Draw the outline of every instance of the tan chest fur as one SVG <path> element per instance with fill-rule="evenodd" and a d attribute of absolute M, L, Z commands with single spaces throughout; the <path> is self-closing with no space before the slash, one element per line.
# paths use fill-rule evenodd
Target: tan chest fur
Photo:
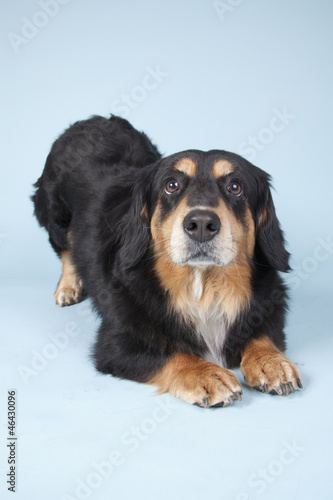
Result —
<path fill-rule="evenodd" d="M 156 261 L 156 269 L 162 283 L 169 293 L 171 306 L 185 321 L 190 322 L 199 338 L 204 339 L 207 346 L 205 358 L 210 361 L 223 366 L 224 362 L 221 352 L 225 343 L 228 329 L 235 320 L 240 311 L 247 307 L 251 296 L 250 275 L 250 269 L 247 262 L 233 263 L 224 267 L 211 266 L 206 268 L 188 266 L 178 266 L 164 260 L 162 266 L 160 261 Z"/>

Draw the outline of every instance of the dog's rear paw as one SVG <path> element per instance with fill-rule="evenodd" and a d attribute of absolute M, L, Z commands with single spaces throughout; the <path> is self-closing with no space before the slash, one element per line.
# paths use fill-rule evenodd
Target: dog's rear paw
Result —
<path fill-rule="evenodd" d="M 82 286 L 80 282 L 74 286 L 66 286 L 68 287 L 62 286 L 61 286 L 60 282 L 54 294 L 55 301 L 58 305 L 62 306 L 67 306 L 75 304 L 81 301 L 82 297 Z"/>

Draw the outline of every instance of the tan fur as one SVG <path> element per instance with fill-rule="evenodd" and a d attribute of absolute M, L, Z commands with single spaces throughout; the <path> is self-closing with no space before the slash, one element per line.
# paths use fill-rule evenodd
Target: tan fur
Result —
<path fill-rule="evenodd" d="M 157 385 L 159 394 L 167 392 L 190 403 L 195 403 L 203 407 L 207 407 L 219 404 L 225 406 L 232 403 L 236 399 L 240 399 L 241 389 L 239 382 L 233 372 L 206 361 L 197 356 L 188 354 L 183 354 L 177 353 L 172 358 L 147 384 Z"/>
<path fill-rule="evenodd" d="M 209 266 L 202 272 L 202 294 L 198 301 L 193 295 L 193 286 L 195 278 L 193 265 L 176 265 L 170 258 L 169 242 L 173 226 L 176 219 L 183 220 L 186 215 L 194 207 L 187 207 L 187 198 L 184 198 L 163 223 L 159 221 L 160 205 L 159 202 L 152 219 L 151 227 L 153 244 L 156 256 L 155 269 L 162 285 L 169 293 L 172 307 L 184 317 L 193 321 L 199 316 L 221 314 L 221 309 L 228 323 L 232 323 L 240 311 L 248 305 L 251 293 L 251 271 L 248 259 L 252 257 L 254 246 L 254 225 L 249 209 L 247 215 L 247 231 L 221 200 L 218 209 L 212 209 L 218 214 L 223 225 L 227 218 L 233 232 L 232 236 L 235 242 L 235 259 L 230 264 L 223 266 Z"/>
<path fill-rule="evenodd" d="M 245 255 L 250 259 L 252 259 L 254 253 L 255 243 L 255 226 L 250 209 L 246 200 L 246 214 L 245 218 L 246 222 L 247 230 L 244 235 L 244 232 L 243 235 L 243 239 Z"/>
<path fill-rule="evenodd" d="M 245 262 L 237 264 L 233 264 L 223 267 L 210 266 L 203 272 L 202 281 L 202 293 L 198 302 L 193 296 L 193 287 L 195 278 L 193 267 L 188 265 L 184 266 L 177 266 L 167 259 L 159 258 L 156 262 L 156 270 L 163 286 L 169 293 L 172 307 L 185 318 L 195 321 L 198 316 L 220 314 L 222 310 L 228 322 L 232 323 L 241 309 L 247 306 L 250 296 L 250 272 L 249 267 Z"/>
<path fill-rule="evenodd" d="M 275 391 L 279 394 L 293 392 L 300 386 L 300 374 L 298 368 L 280 351 L 276 347 L 267 335 L 263 335 L 259 338 L 251 340 L 244 349 L 241 365 L 241 370 L 247 383 L 251 386 L 257 388 L 263 392 Z"/>
<path fill-rule="evenodd" d="M 151 223 L 151 228 L 152 240 L 157 260 L 162 259 L 168 260 L 168 244 L 170 240 L 171 234 L 176 217 L 184 218 L 188 211 L 187 202 L 187 197 L 185 197 L 174 210 L 172 210 L 167 219 L 161 222 L 160 211 L 161 213 L 161 203 L 159 199 L 157 205 L 152 218 Z"/>
<path fill-rule="evenodd" d="M 141 218 L 147 220 L 147 222 L 149 218 L 148 215 L 148 211 L 147 204 L 144 204 L 141 210 L 140 215 Z"/>
<path fill-rule="evenodd" d="M 262 226 L 270 217 L 269 209 L 266 207 L 263 211 L 259 218 L 258 224 L 260 225 L 258 226 Z"/>
<path fill-rule="evenodd" d="M 212 169 L 213 176 L 217 179 L 218 178 L 222 176 L 225 176 L 234 171 L 233 166 L 228 160 L 222 159 L 224 160 L 219 160 L 214 163 Z"/>
<path fill-rule="evenodd" d="M 186 174 L 186 175 L 190 177 L 194 177 L 196 174 L 197 170 L 197 166 L 195 162 L 192 159 L 188 158 L 184 158 L 180 160 L 179 160 L 175 166 L 175 169 Z"/>
<path fill-rule="evenodd" d="M 55 302 L 61 306 L 64 306 L 74 304 L 80 302 L 82 293 L 82 281 L 77 274 L 75 267 L 72 261 L 70 249 L 62 252 L 60 257 L 62 262 L 62 275 L 60 279 L 56 290 L 54 294 Z M 70 241 L 70 235 L 69 238 Z"/>

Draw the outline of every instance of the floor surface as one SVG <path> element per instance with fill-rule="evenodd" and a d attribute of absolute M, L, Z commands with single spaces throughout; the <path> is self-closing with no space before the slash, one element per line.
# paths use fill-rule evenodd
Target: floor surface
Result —
<path fill-rule="evenodd" d="M 16 499 L 109 499 L 126 500 L 130 498 L 161 499 L 197 499 L 208 496 L 212 500 L 282 499 L 323 500 L 331 498 L 331 492 L 327 489 L 332 473 L 332 399 L 327 394 L 327 386 L 332 378 L 331 354 L 333 346 L 329 316 L 333 298 L 326 293 L 315 297 L 299 294 L 294 301 L 288 324 L 289 344 L 288 355 L 301 369 L 304 389 L 286 397 L 261 394 L 245 386 L 240 371 L 236 371 L 243 384 L 243 400 L 227 408 L 203 409 L 188 404 L 169 395 L 155 396 L 152 388 L 128 381 L 123 381 L 96 373 L 89 357 L 98 321 L 91 311 L 89 301 L 63 309 L 54 305 L 51 284 L 42 282 L 33 286 L 29 284 L 2 287 L 1 296 L 4 346 L 1 350 L 1 364 L 7 376 L 1 380 L 2 416 L 6 415 L 6 391 L 15 389 L 17 404 L 17 430 L 16 453 L 18 458 Z M 4 456 L 8 451 L 3 446 L 1 452 Z M 7 491 L 4 498 L 13 498 Z"/>

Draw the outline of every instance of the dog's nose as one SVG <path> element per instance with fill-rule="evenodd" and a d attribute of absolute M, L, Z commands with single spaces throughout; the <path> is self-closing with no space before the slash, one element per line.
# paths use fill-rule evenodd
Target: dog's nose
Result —
<path fill-rule="evenodd" d="M 183 225 L 184 231 L 188 234 L 190 238 L 201 243 L 212 240 L 219 231 L 221 226 L 220 220 L 218 216 L 213 212 L 206 210 L 193 210 L 187 214 L 187 215 L 184 219 Z"/>

